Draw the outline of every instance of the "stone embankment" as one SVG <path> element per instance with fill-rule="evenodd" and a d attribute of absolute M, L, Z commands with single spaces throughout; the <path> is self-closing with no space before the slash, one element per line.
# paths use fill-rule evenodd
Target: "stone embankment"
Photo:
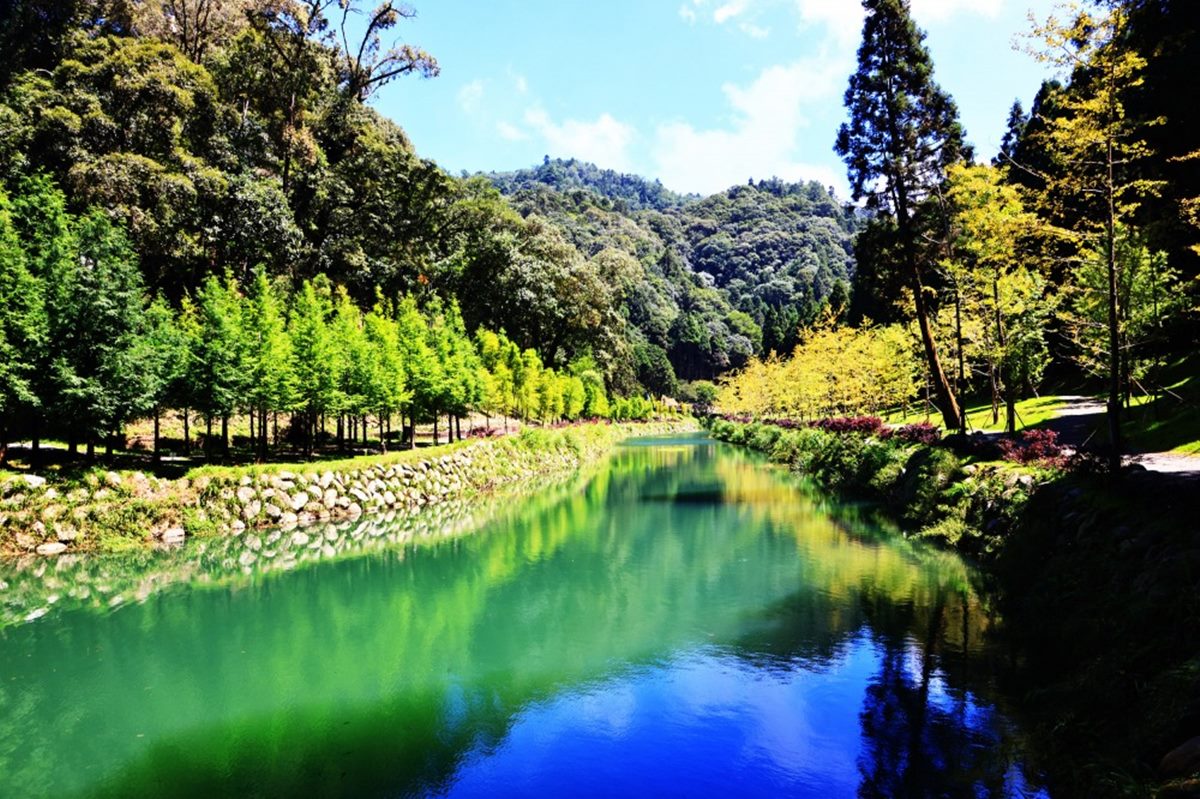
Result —
<path fill-rule="evenodd" d="M 218 534 L 239 535 L 265 527 L 292 533 L 297 541 L 308 535 L 298 528 L 318 522 L 353 520 L 365 515 L 390 514 L 410 515 L 451 499 L 464 499 L 505 484 L 574 471 L 629 436 L 671 433 L 696 427 L 690 419 L 647 424 L 587 425 L 555 430 L 530 430 L 518 436 L 461 443 L 426 451 L 409 451 L 324 465 L 317 463 L 281 468 L 201 469 L 180 480 L 165 480 L 139 473 L 94 472 L 71 486 L 54 485 L 37 476 L 21 475 L 0 483 L 0 549 L 11 555 L 60 555 L 67 552 L 114 551 L 181 544 L 190 537 Z"/>

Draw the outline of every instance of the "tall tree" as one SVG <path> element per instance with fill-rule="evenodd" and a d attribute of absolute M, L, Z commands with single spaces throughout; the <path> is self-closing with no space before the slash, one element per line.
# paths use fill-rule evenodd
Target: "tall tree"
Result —
<path fill-rule="evenodd" d="M 1068 19 L 1052 16 L 1033 28 L 1034 56 L 1072 74 L 1071 84 L 1057 99 L 1062 113 L 1048 120 L 1037 141 L 1052 158 L 1053 168 L 1044 175 L 1046 191 L 1052 202 L 1075 209 L 1073 230 L 1084 250 L 1102 251 L 1107 283 L 1108 393 L 1107 413 L 1112 467 L 1120 467 L 1122 445 L 1122 334 L 1120 228 L 1132 220 L 1145 198 L 1158 192 L 1158 182 L 1144 178 L 1141 167 L 1152 153 L 1144 138 L 1147 126 L 1158 122 L 1129 116 L 1124 105 L 1129 92 L 1142 84 L 1146 59 L 1127 46 L 1128 12 L 1119 5 L 1099 13 L 1074 9 Z"/>
<path fill-rule="evenodd" d="M 959 403 L 941 363 L 932 328 L 922 260 L 918 251 L 913 216 L 918 203 L 945 180 L 946 167 L 970 155 L 954 102 L 933 80 L 933 64 L 922 33 L 912 20 L 908 0 L 863 0 L 866 16 L 856 72 L 851 76 L 845 99 L 851 120 L 840 128 L 835 149 L 847 164 L 854 199 L 867 199 L 868 208 L 895 215 L 903 260 L 913 294 L 915 314 L 938 406 L 947 428 L 960 429 L 963 419 Z"/>

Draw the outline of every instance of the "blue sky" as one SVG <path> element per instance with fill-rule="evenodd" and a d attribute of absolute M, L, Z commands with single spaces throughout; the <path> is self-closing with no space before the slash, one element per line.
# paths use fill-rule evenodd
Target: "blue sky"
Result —
<path fill-rule="evenodd" d="M 402 24 L 403 39 L 431 51 L 442 65 L 440 78 L 403 78 L 382 89 L 374 105 L 405 128 L 420 153 L 453 172 L 515 169 L 540 162 L 543 156 L 580 158 L 606 167 L 661 179 L 669 189 L 708 194 L 752 178 L 818 179 L 846 195 L 844 167 L 831 148 L 843 116 L 842 99 L 862 32 L 859 0 L 524 0 L 414 0 L 418 17 Z M 1044 17 L 1053 9 L 1052 0 L 912 0 L 914 17 L 927 32 L 937 80 L 956 97 L 969 137 L 983 157 L 996 151 L 1012 100 L 1020 97 L 1027 107 L 1047 71 L 1013 44 L 1029 27 L 1028 12 Z"/>

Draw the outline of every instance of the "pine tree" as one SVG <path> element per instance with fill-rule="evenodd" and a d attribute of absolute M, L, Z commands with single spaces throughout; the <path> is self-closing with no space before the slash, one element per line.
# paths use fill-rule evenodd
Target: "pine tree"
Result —
<path fill-rule="evenodd" d="M 851 120 L 840 128 L 835 149 L 847 164 L 854 199 L 866 198 L 869 208 L 895 215 L 904 263 L 912 291 L 916 318 L 939 409 L 948 428 L 960 429 L 963 419 L 958 401 L 942 366 L 933 333 L 924 276 L 913 217 L 919 203 L 945 181 L 945 168 L 969 155 L 954 101 L 932 80 L 933 62 L 923 42 L 924 36 L 912 20 L 908 0 L 863 0 L 866 16 L 856 73 L 851 76 L 845 99 Z"/>
<path fill-rule="evenodd" d="M 305 419 L 305 438 L 307 453 L 312 454 L 321 415 L 336 405 L 337 381 L 335 344 L 330 328 L 329 321 L 333 310 L 328 281 L 318 277 L 317 282 L 305 281 L 293 305 L 289 323 L 293 370 L 296 378 L 296 399 Z"/>

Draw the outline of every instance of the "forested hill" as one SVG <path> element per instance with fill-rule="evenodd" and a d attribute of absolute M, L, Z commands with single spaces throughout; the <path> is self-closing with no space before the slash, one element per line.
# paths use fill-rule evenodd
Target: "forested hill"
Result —
<path fill-rule="evenodd" d="M 706 198 L 673 194 L 658 182 L 606 170 L 574 160 L 546 159 L 540 167 L 486 176 L 523 215 L 550 218 L 567 231 L 574 245 L 587 255 L 618 248 L 652 264 L 652 277 L 629 305 L 628 317 L 649 345 L 665 349 L 676 372 L 686 378 L 708 377 L 740 361 L 747 343 L 758 352 L 788 351 L 795 345 L 798 329 L 830 304 L 845 305 L 854 272 L 853 243 L 858 224 L 855 214 L 818 182 L 788 183 L 776 179 L 734 187 Z"/>
<path fill-rule="evenodd" d="M 738 187 L 706 199 L 673 193 L 660 184 L 575 161 L 551 161 L 511 175 L 456 177 L 414 151 L 398 120 L 385 119 L 370 107 L 371 94 L 398 74 L 437 75 L 434 57 L 409 46 L 383 52 L 332 37 L 342 16 L 360 12 L 365 4 L 322 5 L 317 25 L 294 6 L 258 0 L 220 4 L 219 19 L 182 29 L 171 14 L 200 6 L 126 3 L 115 0 L 22 0 L 0 14 L 0 43 L 8 59 L 0 68 L 0 207 L 12 206 L 11 234 L 38 285 L 53 283 L 51 242 L 71 238 L 47 232 L 47 207 L 60 219 L 106 217 L 129 256 L 146 304 L 157 295 L 177 312 L 212 279 L 248 286 L 260 268 L 287 298 L 318 277 L 331 293 L 341 286 L 362 310 L 411 295 L 418 304 L 457 303 L 468 329 L 504 330 L 521 349 L 535 349 L 552 368 L 600 369 L 609 388 L 619 394 L 678 392 L 678 380 L 712 379 L 769 350 L 788 350 L 802 321 L 813 317 L 850 277 L 853 218 L 818 184 L 765 183 Z M 365 37 L 392 36 L 407 17 L 400 13 L 380 17 Z M 37 351 L 38 335 L 7 332 Z M 44 328 L 32 305 L 29 330 Z"/>
<path fill-rule="evenodd" d="M 624 211 L 635 211 L 648 209 L 661 210 L 679 206 L 692 199 L 699 199 L 694 195 L 680 195 L 664 187 L 661 182 L 601 168 L 593 164 L 573 159 L 551 159 L 547 156 L 540 166 L 503 173 L 497 172 L 487 174 L 488 179 L 507 197 L 544 186 L 566 194 L 581 190 L 590 192 L 611 201 L 614 209 Z"/>

